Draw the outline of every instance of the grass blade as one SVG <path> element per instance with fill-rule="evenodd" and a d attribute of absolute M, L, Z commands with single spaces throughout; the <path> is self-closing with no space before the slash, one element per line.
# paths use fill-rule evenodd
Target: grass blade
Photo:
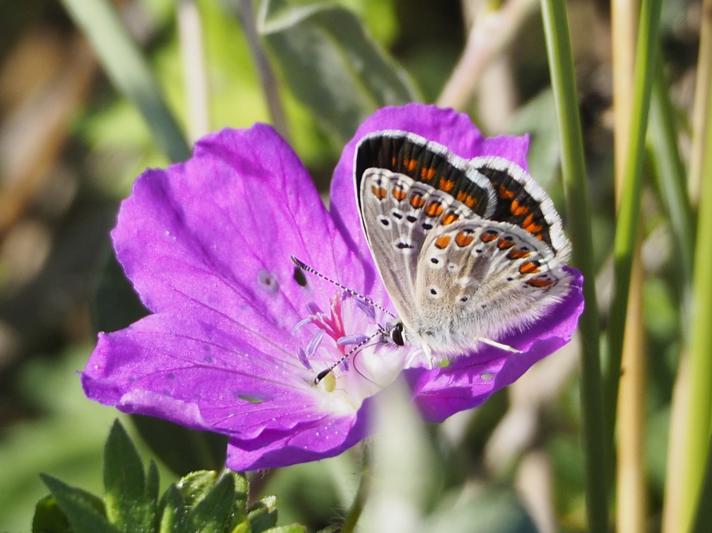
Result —
<path fill-rule="evenodd" d="M 599 345 L 599 326 L 595 290 L 595 270 L 593 258 L 590 206 L 588 200 L 584 154 L 575 78 L 566 9 L 564 0 L 542 0 L 542 9 L 547 45 L 548 60 L 556 104 L 562 150 L 562 171 L 568 208 L 569 230 L 572 238 L 574 262 L 583 273 L 585 278 L 584 291 L 586 306 L 580 322 L 580 331 L 582 339 L 582 380 L 581 395 L 584 426 L 583 437 L 586 460 L 588 529 L 593 532 L 605 532 L 608 528 L 607 442 L 604 436 Z"/>
<path fill-rule="evenodd" d="M 112 5 L 108 0 L 61 0 L 75 22 L 87 36 L 98 56 L 107 74 L 116 88 L 137 106 L 155 137 L 157 143 L 172 161 L 183 160 L 189 156 L 190 150 L 184 135 L 175 118 L 165 102 L 162 93 L 147 64 L 129 35 Z"/>
<path fill-rule="evenodd" d="M 658 47 L 657 38 L 662 0 L 642 0 L 636 54 L 635 76 L 630 135 L 625 162 L 624 179 L 621 187 L 620 202 L 617 216 L 614 249 L 614 267 L 615 273 L 614 292 L 609 319 L 609 362 L 606 372 L 606 387 L 607 437 L 612 446 L 615 424 L 622 353 L 632 267 L 634 252 L 638 235 L 638 225 L 642 185 L 642 170 L 645 153 L 644 148 L 656 55 Z"/>

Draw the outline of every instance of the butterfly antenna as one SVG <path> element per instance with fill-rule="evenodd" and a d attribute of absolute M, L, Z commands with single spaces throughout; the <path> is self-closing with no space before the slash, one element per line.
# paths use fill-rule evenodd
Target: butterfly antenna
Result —
<path fill-rule="evenodd" d="M 292 262 L 299 268 L 304 271 L 314 275 L 338 287 L 351 296 L 379 310 L 393 318 L 398 318 L 394 314 L 384 307 L 373 301 L 370 297 L 363 295 L 356 291 L 322 274 L 312 267 L 303 262 L 295 256 L 291 256 Z"/>
<path fill-rule="evenodd" d="M 384 329 L 380 327 L 377 331 L 357 344 L 353 348 L 343 355 L 335 362 L 324 370 L 320 371 L 314 379 L 313 384 L 317 385 L 332 371 L 346 360 L 353 354 L 364 347 L 367 344 L 376 336 L 384 334 Z"/>

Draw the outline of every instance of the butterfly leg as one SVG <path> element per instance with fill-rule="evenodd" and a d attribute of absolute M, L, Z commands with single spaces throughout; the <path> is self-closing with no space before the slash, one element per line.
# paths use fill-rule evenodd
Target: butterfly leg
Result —
<path fill-rule="evenodd" d="M 522 351 L 518 349 L 513 347 L 487 338 L 481 337 L 477 337 L 475 341 L 481 342 L 490 346 L 497 348 L 501 350 L 506 351 L 513 353 L 522 353 Z"/>
<path fill-rule="evenodd" d="M 427 359 L 428 363 L 428 369 L 432 370 L 434 367 L 434 359 L 432 351 L 429 345 L 423 343 L 422 348 L 422 349 Z"/>

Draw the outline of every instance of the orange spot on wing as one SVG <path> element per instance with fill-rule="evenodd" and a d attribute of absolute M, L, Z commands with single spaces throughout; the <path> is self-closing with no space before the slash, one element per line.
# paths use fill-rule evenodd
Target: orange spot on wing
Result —
<path fill-rule="evenodd" d="M 554 284 L 554 280 L 550 278 L 544 277 L 537 277 L 539 278 L 534 278 L 527 281 L 526 283 L 531 286 L 539 288 L 549 288 Z"/>
<path fill-rule="evenodd" d="M 384 199 L 386 197 L 387 193 L 386 189 L 382 187 L 379 187 L 375 185 L 374 184 L 371 188 L 372 193 L 380 200 Z"/>
<path fill-rule="evenodd" d="M 468 246 L 473 242 L 475 238 L 470 232 L 461 231 L 456 234 L 455 241 L 458 247 L 464 247 Z"/>
<path fill-rule="evenodd" d="M 404 200 L 407 196 L 407 191 L 402 188 L 399 187 L 395 187 L 392 192 L 393 197 L 398 201 L 400 201 Z"/>
<path fill-rule="evenodd" d="M 429 181 L 433 179 L 436 173 L 436 172 L 435 168 L 431 167 L 426 167 L 422 168 L 420 173 L 422 181 Z"/>
<path fill-rule="evenodd" d="M 441 177 L 439 180 L 439 189 L 440 189 L 446 192 L 450 192 L 454 187 L 456 183 L 452 180 L 446 179 L 445 177 Z"/>
<path fill-rule="evenodd" d="M 459 218 L 457 214 L 452 212 L 449 212 L 443 216 L 441 220 L 441 224 L 444 225 L 448 225 L 454 222 Z"/>
<path fill-rule="evenodd" d="M 498 241 L 497 246 L 500 250 L 508 249 L 514 246 L 514 244 L 513 240 L 509 240 L 503 238 Z"/>
<path fill-rule="evenodd" d="M 497 232 L 492 230 L 489 230 L 481 234 L 480 239 L 483 242 L 489 242 L 493 241 L 497 239 Z"/>
<path fill-rule="evenodd" d="M 392 166 L 394 169 L 397 165 L 397 157 L 395 156 L 394 155 L 391 159 Z"/>
<path fill-rule="evenodd" d="M 523 226 L 525 230 L 533 234 L 540 233 L 543 228 L 541 225 L 533 223 Z"/>
<path fill-rule="evenodd" d="M 436 248 L 441 249 L 445 249 L 449 244 L 452 238 L 448 235 L 443 235 L 439 237 L 438 237 L 434 243 Z"/>
<path fill-rule="evenodd" d="M 533 213 L 530 213 L 522 222 L 522 227 L 526 228 L 528 226 L 533 223 L 534 217 Z"/>
<path fill-rule="evenodd" d="M 422 208 L 425 203 L 425 201 L 423 198 L 422 194 L 417 192 L 412 195 L 410 200 L 410 204 L 413 208 L 418 209 Z"/>
<path fill-rule="evenodd" d="M 457 193 L 456 198 L 457 201 L 464 203 L 467 207 L 472 208 L 477 204 L 477 199 L 473 196 L 462 190 Z"/>
<path fill-rule="evenodd" d="M 412 159 L 408 160 L 404 160 L 404 163 L 408 171 L 412 172 L 416 167 L 418 163 L 416 159 Z"/>
<path fill-rule="evenodd" d="M 535 273 L 539 271 L 537 262 L 528 261 L 520 264 L 519 270 L 520 274 L 528 274 Z"/>
<path fill-rule="evenodd" d="M 512 260 L 517 259 L 525 258 L 529 256 L 531 252 L 519 249 L 513 249 L 508 253 L 507 258 Z"/>
<path fill-rule="evenodd" d="M 526 214 L 529 212 L 529 208 L 527 206 L 520 204 L 517 200 L 513 200 L 510 206 L 510 210 L 513 215 L 517 216 L 521 216 Z"/>
<path fill-rule="evenodd" d="M 510 199 L 514 198 L 515 194 L 514 191 L 507 189 L 505 186 L 501 185 L 498 189 L 498 193 L 500 197 L 506 199 Z"/>
<path fill-rule="evenodd" d="M 434 201 L 429 203 L 425 209 L 425 214 L 430 217 L 438 216 L 442 214 L 445 209 L 439 201 Z"/>

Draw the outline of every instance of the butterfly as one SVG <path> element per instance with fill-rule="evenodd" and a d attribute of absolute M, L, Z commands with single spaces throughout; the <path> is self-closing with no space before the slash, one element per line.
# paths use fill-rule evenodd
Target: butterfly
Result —
<path fill-rule="evenodd" d="M 398 320 L 388 329 L 391 340 L 397 344 L 420 346 L 430 362 L 476 351 L 485 343 L 510 351 L 519 351 L 497 341 L 505 334 L 531 325 L 567 294 L 572 276 L 563 268 L 569 257 L 571 247 L 551 199 L 524 169 L 508 159 L 492 156 L 463 159 L 441 144 L 412 133 L 394 130 L 373 132 L 359 141 L 355 157 L 355 188 L 360 218 L 375 264 L 398 314 Z"/>

